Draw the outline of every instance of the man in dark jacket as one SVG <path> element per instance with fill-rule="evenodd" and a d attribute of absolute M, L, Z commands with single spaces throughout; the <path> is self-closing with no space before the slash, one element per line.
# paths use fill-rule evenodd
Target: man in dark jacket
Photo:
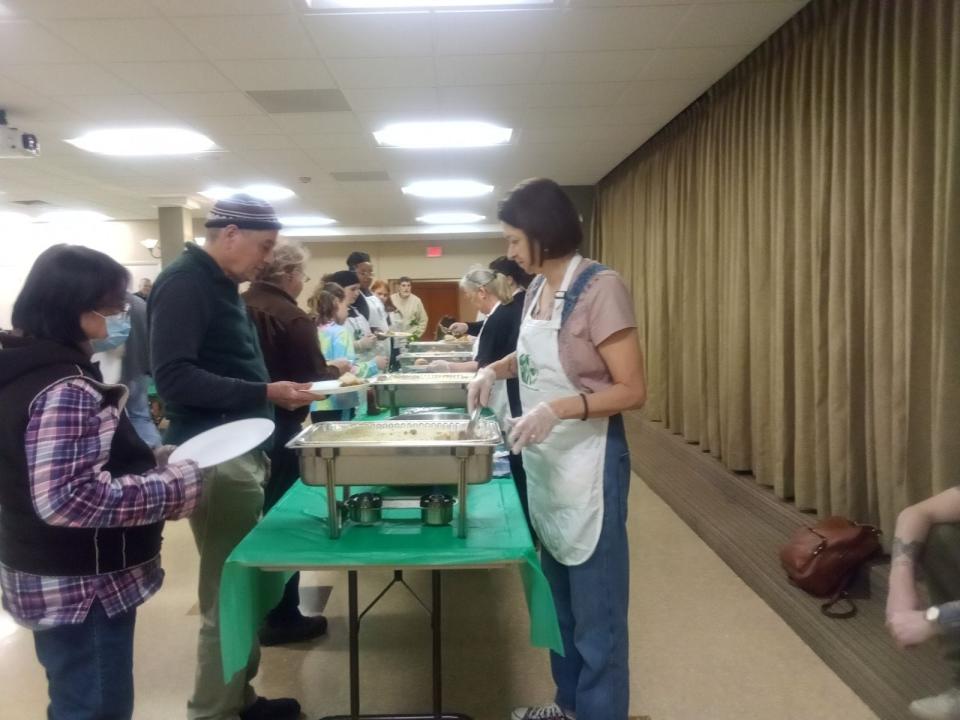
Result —
<path fill-rule="evenodd" d="M 254 280 L 258 271 L 271 260 L 280 224 L 271 205 L 247 195 L 236 195 L 216 203 L 208 216 L 206 243 L 202 248 L 192 244 L 158 276 L 148 301 L 151 361 L 156 384 L 170 422 L 165 441 L 178 445 L 204 431 L 237 419 L 274 417 L 274 405 L 292 411 L 314 400 L 307 384 L 270 380 L 256 331 L 237 288 L 241 282 Z M 257 697 L 250 683 L 259 666 L 259 645 L 253 647 L 247 668 L 224 683 L 220 648 L 219 585 L 224 562 L 232 550 L 259 520 L 263 505 L 263 486 L 266 480 L 268 444 L 205 471 L 205 493 L 190 523 L 200 555 L 199 603 L 202 621 L 198 645 L 198 663 L 194 693 L 188 704 L 188 719 L 197 720 L 283 720 L 299 717 L 300 705 L 293 699 L 268 700 Z"/>
<path fill-rule="evenodd" d="M 271 380 L 286 379 L 302 382 L 336 379 L 351 366 L 348 360 L 335 360 L 328 364 L 320 350 L 316 323 L 297 305 L 296 300 L 309 280 L 304 271 L 306 252 L 295 245 L 281 245 L 275 249 L 272 262 L 261 270 L 248 290 L 242 295 L 257 332 Z M 296 452 L 285 447 L 287 442 L 300 431 L 310 408 L 305 406 L 294 410 L 277 409 L 275 415 L 276 428 L 269 456 L 271 463 L 270 478 L 265 489 L 264 513 L 274 506 L 300 476 L 299 460 Z M 327 621 L 322 615 L 306 617 L 299 610 L 299 573 L 295 573 L 288 582 L 281 602 L 268 614 L 260 635 L 260 643 L 267 646 L 308 640 L 326 633 Z"/>

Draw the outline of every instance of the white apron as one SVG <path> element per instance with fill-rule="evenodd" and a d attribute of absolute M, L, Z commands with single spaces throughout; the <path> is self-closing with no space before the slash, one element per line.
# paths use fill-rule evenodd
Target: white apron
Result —
<path fill-rule="evenodd" d="M 506 380 L 496 380 L 493 386 L 488 406 L 494 413 L 502 429 L 507 428 L 506 419 L 511 417 L 508 398 L 506 390 Z M 484 318 L 479 332 L 473 345 L 472 352 L 472 359 L 476 360 L 479 350 L 481 339 L 488 320 L 497 310 L 502 305 L 498 302 Z"/>
<path fill-rule="evenodd" d="M 587 419 L 561 420 L 543 443 L 523 448 L 523 462 L 527 477 L 529 504 L 532 523 L 543 544 L 554 558 L 564 565 L 573 566 L 581 564 L 591 557 L 598 542 L 603 520 L 603 475 L 609 418 Z M 563 306 L 562 294 L 568 290 L 575 270 L 583 258 L 577 254 L 568 265 L 560 291 L 561 299 L 555 299 L 550 320 L 533 319 L 545 283 L 541 283 L 522 322 L 517 349 L 518 373 L 522 406 L 527 412 L 539 403 L 577 394 L 581 391 L 571 383 L 561 364 L 558 342 Z"/>

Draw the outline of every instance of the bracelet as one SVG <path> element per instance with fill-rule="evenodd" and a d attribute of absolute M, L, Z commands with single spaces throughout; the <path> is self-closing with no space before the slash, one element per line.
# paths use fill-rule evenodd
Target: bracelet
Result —
<path fill-rule="evenodd" d="M 583 407 L 583 414 L 581 418 L 580 417 L 581 421 L 585 421 L 588 419 L 588 415 L 589 411 L 587 399 L 585 393 L 580 393 L 580 397 L 582 401 Z"/>

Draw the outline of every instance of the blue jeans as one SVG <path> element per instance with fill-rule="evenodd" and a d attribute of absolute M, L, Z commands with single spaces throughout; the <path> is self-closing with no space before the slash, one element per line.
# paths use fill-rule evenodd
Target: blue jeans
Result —
<path fill-rule="evenodd" d="M 50 699 L 47 714 L 48 720 L 128 720 L 132 717 L 134 701 L 133 664 L 133 644 L 136 609 L 109 619 L 99 601 L 95 601 L 83 623 L 60 626 L 34 632 L 36 653 L 46 672 Z"/>
<path fill-rule="evenodd" d="M 151 448 L 159 447 L 162 443 L 161 437 L 151 414 L 147 390 L 148 386 L 148 376 L 144 375 L 137 378 L 131 379 L 128 384 L 129 395 L 126 407 L 127 413 L 139 437 Z"/>
<path fill-rule="evenodd" d="M 590 559 L 576 567 L 560 564 L 544 547 L 541 557 L 543 571 L 551 586 L 565 652 L 563 657 L 551 651 L 551 668 L 557 691 L 555 701 L 566 711 L 576 713 L 578 720 L 627 720 L 629 697 L 628 637 L 629 559 L 626 523 L 630 472 L 630 464 L 622 417 L 610 417 L 604 467 L 604 512 L 602 528 L 596 549 Z"/>

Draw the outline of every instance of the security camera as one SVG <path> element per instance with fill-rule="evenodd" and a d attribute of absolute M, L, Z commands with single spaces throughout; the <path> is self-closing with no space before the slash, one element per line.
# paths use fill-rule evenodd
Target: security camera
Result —
<path fill-rule="evenodd" d="M 0 110 L 0 158 L 7 159 L 34 158 L 40 156 L 40 147 L 38 139 L 35 134 L 24 132 L 7 124 L 5 111 Z"/>

